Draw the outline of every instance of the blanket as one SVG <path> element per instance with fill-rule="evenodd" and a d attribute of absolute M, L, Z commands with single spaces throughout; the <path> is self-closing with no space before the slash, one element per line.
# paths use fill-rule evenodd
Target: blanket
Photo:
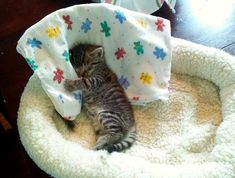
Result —
<path fill-rule="evenodd" d="M 69 49 L 80 43 L 86 43 L 100 45 L 104 46 L 106 62 L 113 72 L 117 75 L 119 82 L 125 90 L 130 101 L 134 104 L 144 104 L 159 99 L 166 100 L 168 97 L 168 86 L 170 78 L 171 58 L 170 23 L 168 20 L 128 10 L 114 5 L 102 4 L 97 4 L 79 5 L 59 10 L 47 16 L 27 30 L 20 39 L 17 46 L 17 50 L 26 60 L 29 65 L 39 78 L 43 88 L 53 103 L 57 111 L 66 119 L 73 119 L 81 112 L 81 102 L 82 95 L 81 91 L 76 91 L 72 93 L 66 92 L 63 86 L 65 79 L 75 79 L 77 76 L 69 60 Z"/>

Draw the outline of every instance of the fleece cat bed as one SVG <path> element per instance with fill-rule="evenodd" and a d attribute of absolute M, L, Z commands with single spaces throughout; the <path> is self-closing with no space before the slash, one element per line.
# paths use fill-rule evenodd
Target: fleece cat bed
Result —
<path fill-rule="evenodd" d="M 31 77 L 22 95 L 18 115 L 18 128 L 21 141 L 28 154 L 40 168 L 53 177 L 108 177 L 126 178 L 135 177 L 155 177 L 176 178 L 187 177 L 204 178 L 218 177 L 231 178 L 235 177 L 235 107 L 235 58 L 228 54 L 217 49 L 207 47 L 179 39 L 172 38 L 172 73 L 169 85 L 169 101 L 154 101 L 144 106 L 134 106 L 137 131 L 137 140 L 133 146 L 124 152 L 109 154 L 105 151 L 95 151 L 91 149 L 95 143 L 95 135 L 90 122 L 82 112 L 75 121 L 77 126 L 74 131 L 69 130 L 62 119 L 57 116 L 54 111 L 55 106 L 48 96 L 43 87 L 40 76 L 36 73 Z M 31 36 L 30 46 L 41 45 Z M 27 58 L 32 68 L 38 68 L 34 60 Z M 37 52 L 33 51 L 29 54 L 37 56 Z M 59 31 L 55 29 L 53 35 Z M 59 60 L 62 57 L 58 55 Z M 49 56 L 49 53 L 44 56 Z"/>
<path fill-rule="evenodd" d="M 232 56 L 220 50 L 203 46 L 179 39 L 172 38 L 173 46 L 172 76 L 170 84 L 170 99 L 166 102 L 156 101 L 145 106 L 135 106 L 134 109 L 137 127 L 138 139 L 134 145 L 123 153 L 115 153 L 109 154 L 105 151 L 93 151 L 90 149 L 95 143 L 95 136 L 90 123 L 82 112 L 79 116 L 79 119 L 75 120 L 77 127 L 72 133 L 65 125 L 64 122 L 53 114 L 54 106 L 40 85 L 40 81 L 35 74 L 31 77 L 22 95 L 18 116 L 18 127 L 21 141 L 29 155 L 41 169 L 54 177 L 119 177 L 127 178 L 134 177 L 163 177 L 180 178 L 184 177 L 207 178 L 231 178 L 235 177 L 235 97 L 235 58 Z"/>

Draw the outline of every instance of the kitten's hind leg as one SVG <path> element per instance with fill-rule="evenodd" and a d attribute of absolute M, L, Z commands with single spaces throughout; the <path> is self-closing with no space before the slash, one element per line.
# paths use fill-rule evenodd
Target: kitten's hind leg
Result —
<path fill-rule="evenodd" d="M 106 134 L 106 133 L 100 123 L 96 121 L 93 121 L 93 127 L 97 138 L 105 134 Z"/>
<path fill-rule="evenodd" d="M 105 149 L 110 145 L 117 142 L 122 139 L 123 135 L 122 133 L 111 133 L 113 134 L 108 133 L 104 135 L 103 135 L 98 138 L 95 146 L 94 149 L 97 150 Z"/>
<path fill-rule="evenodd" d="M 99 137 L 98 138 L 96 144 L 94 148 L 94 150 L 99 150 L 104 149 L 104 147 L 108 146 L 109 135 L 105 134 L 107 135 L 103 135 Z"/>

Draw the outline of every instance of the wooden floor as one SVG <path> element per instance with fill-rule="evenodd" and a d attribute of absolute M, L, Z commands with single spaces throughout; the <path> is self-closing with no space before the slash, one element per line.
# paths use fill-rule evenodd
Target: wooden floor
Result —
<path fill-rule="evenodd" d="M 81 3 L 88 3 L 91 1 L 85 0 L 18 0 L 0 0 L 0 20 L 1 24 L 0 31 L 0 89 L 1 107 L 1 111 L 13 126 L 13 130 L 0 136 L 0 155 L 4 155 L 0 159 L 0 177 L 5 178 L 5 177 L 14 178 L 49 177 L 36 166 L 30 159 L 25 152 L 19 140 L 16 127 L 17 112 L 19 104 L 20 96 L 26 83 L 32 72 L 27 65 L 23 58 L 17 53 L 15 49 L 17 41 L 26 29 L 38 21 L 46 15 L 58 9 Z M 205 45 L 222 49 L 231 54 L 235 55 L 235 0 L 222 1 L 216 0 L 177 0 L 176 11 L 174 15 L 166 5 L 154 14 L 171 20 L 172 32 L 173 36 L 185 39 Z"/>

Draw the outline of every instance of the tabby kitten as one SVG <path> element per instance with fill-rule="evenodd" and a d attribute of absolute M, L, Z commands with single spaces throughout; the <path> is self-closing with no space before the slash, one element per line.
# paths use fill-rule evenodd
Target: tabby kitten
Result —
<path fill-rule="evenodd" d="M 64 85 L 66 90 L 70 92 L 77 90 L 82 90 L 83 96 L 83 108 L 87 111 L 88 115 L 93 121 L 97 138 L 95 150 L 105 149 L 110 153 L 114 151 L 121 151 L 127 148 L 129 148 L 136 139 L 136 134 L 134 116 L 132 107 L 123 89 L 119 83 L 116 76 L 108 67 L 105 62 L 104 51 L 102 47 L 90 45 L 78 45 L 70 50 L 70 61 L 78 76 L 78 79 L 74 80 L 66 80 Z"/>

